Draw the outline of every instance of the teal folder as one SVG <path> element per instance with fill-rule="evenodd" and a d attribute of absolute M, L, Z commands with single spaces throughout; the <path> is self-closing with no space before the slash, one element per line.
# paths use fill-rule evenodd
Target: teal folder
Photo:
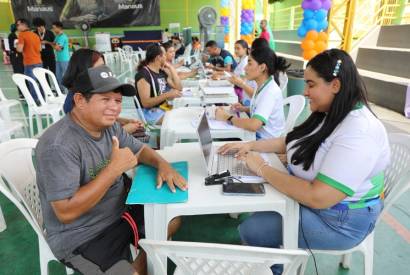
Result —
<path fill-rule="evenodd" d="M 135 176 L 133 180 L 131 189 L 126 200 L 126 204 L 145 204 L 156 203 L 161 204 L 186 202 L 188 199 L 188 191 L 183 191 L 176 187 L 176 193 L 172 193 L 165 181 L 160 189 L 156 189 L 157 172 L 157 168 L 142 164 L 137 167 Z M 172 163 L 170 165 L 188 181 L 188 163 L 185 161 Z"/>

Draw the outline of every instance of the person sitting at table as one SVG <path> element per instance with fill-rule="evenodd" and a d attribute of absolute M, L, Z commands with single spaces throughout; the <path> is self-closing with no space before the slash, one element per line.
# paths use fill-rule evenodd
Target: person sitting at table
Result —
<path fill-rule="evenodd" d="M 167 42 L 163 43 L 162 42 L 162 46 L 165 50 L 166 54 L 166 62 L 167 62 L 172 65 L 175 69 L 179 68 L 184 65 L 183 64 L 184 60 L 180 60 L 182 61 L 178 63 L 173 62 L 175 61 L 175 49 L 170 41 Z M 198 70 L 199 69 L 195 69 L 188 72 L 177 72 L 180 79 L 182 80 L 188 78 L 193 77 L 197 74 Z"/>
<path fill-rule="evenodd" d="M 180 37 L 178 36 L 172 36 L 171 39 L 173 46 L 175 50 L 175 57 L 178 58 L 178 57 L 183 55 L 185 51 L 185 49 L 184 45 L 183 45 Z"/>
<path fill-rule="evenodd" d="M 307 120 L 284 137 L 245 143 L 234 143 L 223 146 L 220 150 L 221 154 L 238 149 L 237 157 L 245 161 L 249 168 L 263 178 L 277 190 L 298 202 L 300 206 L 300 214 L 298 244 L 300 248 L 327 250 L 345 250 L 356 246 L 372 232 L 383 206 L 381 197 L 384 187 L 384 171 L 389 166 L 390 150 L 386 131 L 382 123 L 369 108 L 365 86 L 351 57 L 344 50 L 332 49 L 320 53 L 308 62 L 304 76 L 306 84 L 304 95 L 309 98 L 312 113 Z M 246 245 L 279 248 L 282 244 L 282 217 L 276 212 L 260 212 L 252 215 L 239 226 L 239 232 L 242 240 Z M 291 174 L 285 174 L 269 166 L 257 152 L 269 152 L 287 154 L 288 169 Z M 276 275 L 281 273 L 281 266 L 274 266 L 272 269 Z"/>
<path fill-rule="evenodd" d="M 247 97 L 252 98 L 253 94 L 255 90 L 255 86 L 253 81 L 249 81 L 234 74 L 229 80 L 231 83 L 240 88 L 245 92 L 243 97 Z M 288 80 L 287 76 L 286 71 L 290 66 L 290 64 L 289 64 L 283 68 L 283 71 L 279 71 L 278 77 L 279 81 L 279 86 L 283 92 L 286 88 Z M 263 38 L 256 38 L 252 43 L 251 47 L 251 51 L 255 49 L 268 48 L 270 48 L 268 42 Z M 246 102 L 242 102 L 244 106 L 248 106 L 247 102 L 245 101 Z"/>
<path fill-rule="evenodd" d="M 182 87 L 181 82 L 175 69 L 171 64 L 166 61 L 166 55 L 164 47 L 157 44 L 151 44 L 146 49 L 146 58 L 140 62 L 135 77 L 135 85 L 137 89 L 137 97 L 143 108 L 142 111 L 147 122 L 151 124 L 162 124 L 162 120 L 165 112 L 171 108 L 166 101 L 182 96 Z"/>
<path fill-rule="evenodd" d="M 101 65 L 78 74 L 73 84 L 73 99 L 74 105 L 72 111 L 45 131 L 40 138 L 35 150 L 36 164 L 36 175 L 45 227 L 47 241 L 54 255 L 66 265 L 84 274 L 146 274 L 146 254 L 141 252 L 135 261 L 131 263 L 130 243 L 137 245 L 138 239 L 144 237 L 144 218 L 143 205 L 126 207 L 127 188 L 123 173 L 133 168 L 140 162 L 156 167 L 158 171 L 157 184 L 159 189 L 164 181 L 174 193 L 176 187 L 186 191 L 187 186 L 184 178 L 179 174 L 155 151 L 125 132 L 116 121 L 121 109 L 122 96 L 135 96 L 135 88 L 128 84 L 121 84 L 107 66 Z M 168 231 L 171 236 L 179 226 L 179 219 L 170 222 Z"/>
<path fill-rule="evenodd" d="M 245 107 L 238 103 L 231 106 L 236 111 L 246 112 L 250 114 L 250 118 L 243 118 L 232 116 L 221 107 L 216 109 L 215 116 L 216 120 L 226 121 L 236 126 L 256 133 L 256 139 L 266 139 L 282 135 L 285 128 L 285 118 L 284 114 L 282 92 L 279 87 L 277 78 L 278 72 L 283 70 L 287 65 L 285 59 L 277 56 L 270 48 L 262 48 L 264 49 L 253 50 L 248 59 L 248 63 L 245 69 L 246 76 L 248 80 L 254 80 L 257 85 L 257 89 L 252 98 L 250 107 Z"/>
<path fill-rule="evenodd" d="M 230 52 L 224 49 L 219 48 L 217 45 L 216 41 L 212 40 L 206 43 L 205 47 L 207 52 L 210 56 L 209 60 L 210 64 L 206 66 L 216 71 L 226 71 L 231 72 L 236 69 L 237 63 L 234 58 Z"/>
<path fill-rule="evenodd" d="M 105 63 L 103 56 L 100 52 L 89 49 L 83 48 L 74 52 L 70 59 L 67 69 L 63 77 L 62 82 L 65 87 L 69 90 L 64 103 L 63 109 L 66 114 L 72 111 L 73 105 L 73 99 L 74 93 L 72 90 L 74 81 L 77 75 L 85 71 L 89 68 L 104 65 Z M 144 127 L 143 123 L 136 119 L 131 119 L 118 117 L 117 120 L 120 124 L 127 132 L 127 133 L 131 134 Z"/>

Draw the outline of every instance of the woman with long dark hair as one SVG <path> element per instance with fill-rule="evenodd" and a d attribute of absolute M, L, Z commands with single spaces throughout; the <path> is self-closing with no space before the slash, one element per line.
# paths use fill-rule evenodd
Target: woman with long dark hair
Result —
<path fill-rule="evenodd" d="M 141 61 L 137 69 L 138 71 L 135 77 L 135 84 L 137 91 L 137 97 L 143 108 L 144 116 L 148 123 L 157 124 L 161 124 L 163 116 L 170 107 L 168 106 L 167 101 L 182 96 L 182 87 L 181 82 L 175 69 L 166 60 L 165 50 L 161 45 L 155 44 L 151 44 L 146 49 L 146 59 Z"/>
<path fill-rule="evenodd" d="M 89 68 L 100 66 L 105 64 L 103 56 L 100 52 L 94 50 L 82 48 L 74 52 L 70 59 L 67 69 L 62 79 L 62 83 L 69 91 L 66 97 L 63 108 L 65 113 L 71 112 L 73 105 L 73 96 L 76 91 L 72 91 L 74 81 L 78 75 L 85 71 Z M 143 123 L 138 120 L 134 119 L 120 118 L 116 119 L 123 127 L 127 132 L 131 134 L 143 127 Z"/>
<path fill-rule="evenodd" d="M 346 52 L 336 49 L 330 49 L 316 56 L 307 65 L 304 76 L 306 84 L 304 95 L 309 98 L 312 113 L 306 121 L 289 133 L 286 137 L 246 143 L 235 143 L 224 146 L 220 149 L 221 154 L 234 150 L 239 150 L 238 157 L 244 160 L 250 169 L 262 177 L 277 190 L 300 203 L 299 241 L 299 248 L 306 248 L 328 250 L 344 250 L 356 246 L 372 231 L 384 204 L 380 198 L 384 188 L 384 171 L 390 162 L 390 150 L 386 131 L 383 125 L 370 110 L 367 100 L 365 86 L 352 59 Z M 242 223 L 239 228 L 240 235 L 243 242 L 253 246 L 278 247 L 282 244 L 282 218 L 276 212 L 263 212 L 254 214 Z M 286 153 L 290 175 L 280 172 L 267 164 L 257 152 Z M 278 275 L 281 271 L 281 266 L 273 266 L 273 272 Z"/>
<path fill-rule="evenodd" d="M 256 133 L 257 139 L 267 139 L 280 136 L 283 132 L 285 128 L 285 118 L 283 108 L 283 101 L 282 92 L 279 86 L 279 81 L 278 76 L 280 71 L 283 71 L 287 64 L 285 59 L 277 56 L 270 48 L 265 48 L 252 51 L 248 59 L 248 63 L 245 69 L 247 79 L 256 81 L 257 89 L 253 94 L 250 105 L 250 107 L 239 106 L 235 105 L 234 107 L 236 111 L 245 111 L 250 113 L 250 118 L 240 118 L 229 114 L 221 107 L 216 110 L 215 116 L 217 120 L 226 121 L 236 126 Z"/>
<path fill-rule="evenodd" d="M 164 49 L 165 50 L 166 62 L 170 64 L 176 69 L 182 67 L 183 65 L 184 60 L 182 59 L 179 63 L 175 63 L 175 49 L 171 41 L 167 41 L 169 42 L 162 43 L 161 45 Z M 186 71 L 178 71 L 177 73 L 180 79 L 183 80 L 187 78 L 193 77 L 197 74 L 198 70 L 199 69 L 194 69 L 188 72 Z"/>

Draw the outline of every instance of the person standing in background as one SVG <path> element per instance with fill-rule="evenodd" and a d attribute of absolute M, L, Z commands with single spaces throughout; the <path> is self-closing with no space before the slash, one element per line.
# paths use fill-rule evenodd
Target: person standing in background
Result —
<path fill-rule="evenodd" d="M 56 72 L 56 64 L 55 57 L 52 44 L 53 45 L 55 38 L 55 34 L 51 31 L 46 29 L 46 25 L 45 21 L 41 18 L 38 17 L 33 19 L 33 24 L 36 28 L 36 29 L 35 33 L 40 37 L 41 43 L 41 56 L 43 63 L 43 68 L 47 69 L 51 71 L 55 74 Z"/>
<path fill-rule="evenodd" d="M 10 61 L 13 69 L 13 73 L 17 73 L 24 74 L 24 71 L 23 58 L 22 54 L 17 51 L 16 48 L 17 43 L 18 39 L 16 33 L 17 29 L 16 24 L 11 24 L 10 27 L 10 33 L 8 36 L 8 41 L 10 50 L 9 53 Z M 19 88 L 18 89 L 19 95 L 19 99 L 24 99 L 24 97 Z"/>
<path fill-rule="evenodd" d="M 264 38 L 268 43 L 270 40 L 270 35 L 267 29 L 267 21 L 268 20 L 265 19 L 261 20 L 260 24 L 261 32 L 259 38 Z"/>
<path fill-rule="evenodd" d="M 56 77 L 61 89 L 63 90 L 62 79 L 65 72 L 68 66 L 69 61 L 70 57 L 69 52 L 69 42 L 68 37 L 63 31 L 63 24 L 59 21 L 57 21 L 52 23 L 52 29 L 56 36 L 55 38 L 53 47 L 56 53 Z"/>
<path fill-rule="evenodd" d="M 30 31 L 28 20 L 21 18 L 16 21 L 17 30 L 19 31 L 17 47 L 16 48 L 17 52 L 23 53 L 24 74 L 29 77 L 36 79 L 33 73 L 33 69 L 37 67 L 42 67 L 41 53 L 41 43 L 40 39 L 37 35 Z M 38 104 L 39 102 L 37 95 L 31 83 L 29 83 L 29 90 L 35 102 Z"/>

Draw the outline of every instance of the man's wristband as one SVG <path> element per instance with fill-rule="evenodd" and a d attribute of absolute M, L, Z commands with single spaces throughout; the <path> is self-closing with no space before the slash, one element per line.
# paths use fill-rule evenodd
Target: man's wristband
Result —
<path fill-rule="evenodd" d="M 228 123 L 232 125 L 233 124 L 232 121 L 232 119 L 235 117 L 232 115 L 228 117 L 227 122 Z"/>

